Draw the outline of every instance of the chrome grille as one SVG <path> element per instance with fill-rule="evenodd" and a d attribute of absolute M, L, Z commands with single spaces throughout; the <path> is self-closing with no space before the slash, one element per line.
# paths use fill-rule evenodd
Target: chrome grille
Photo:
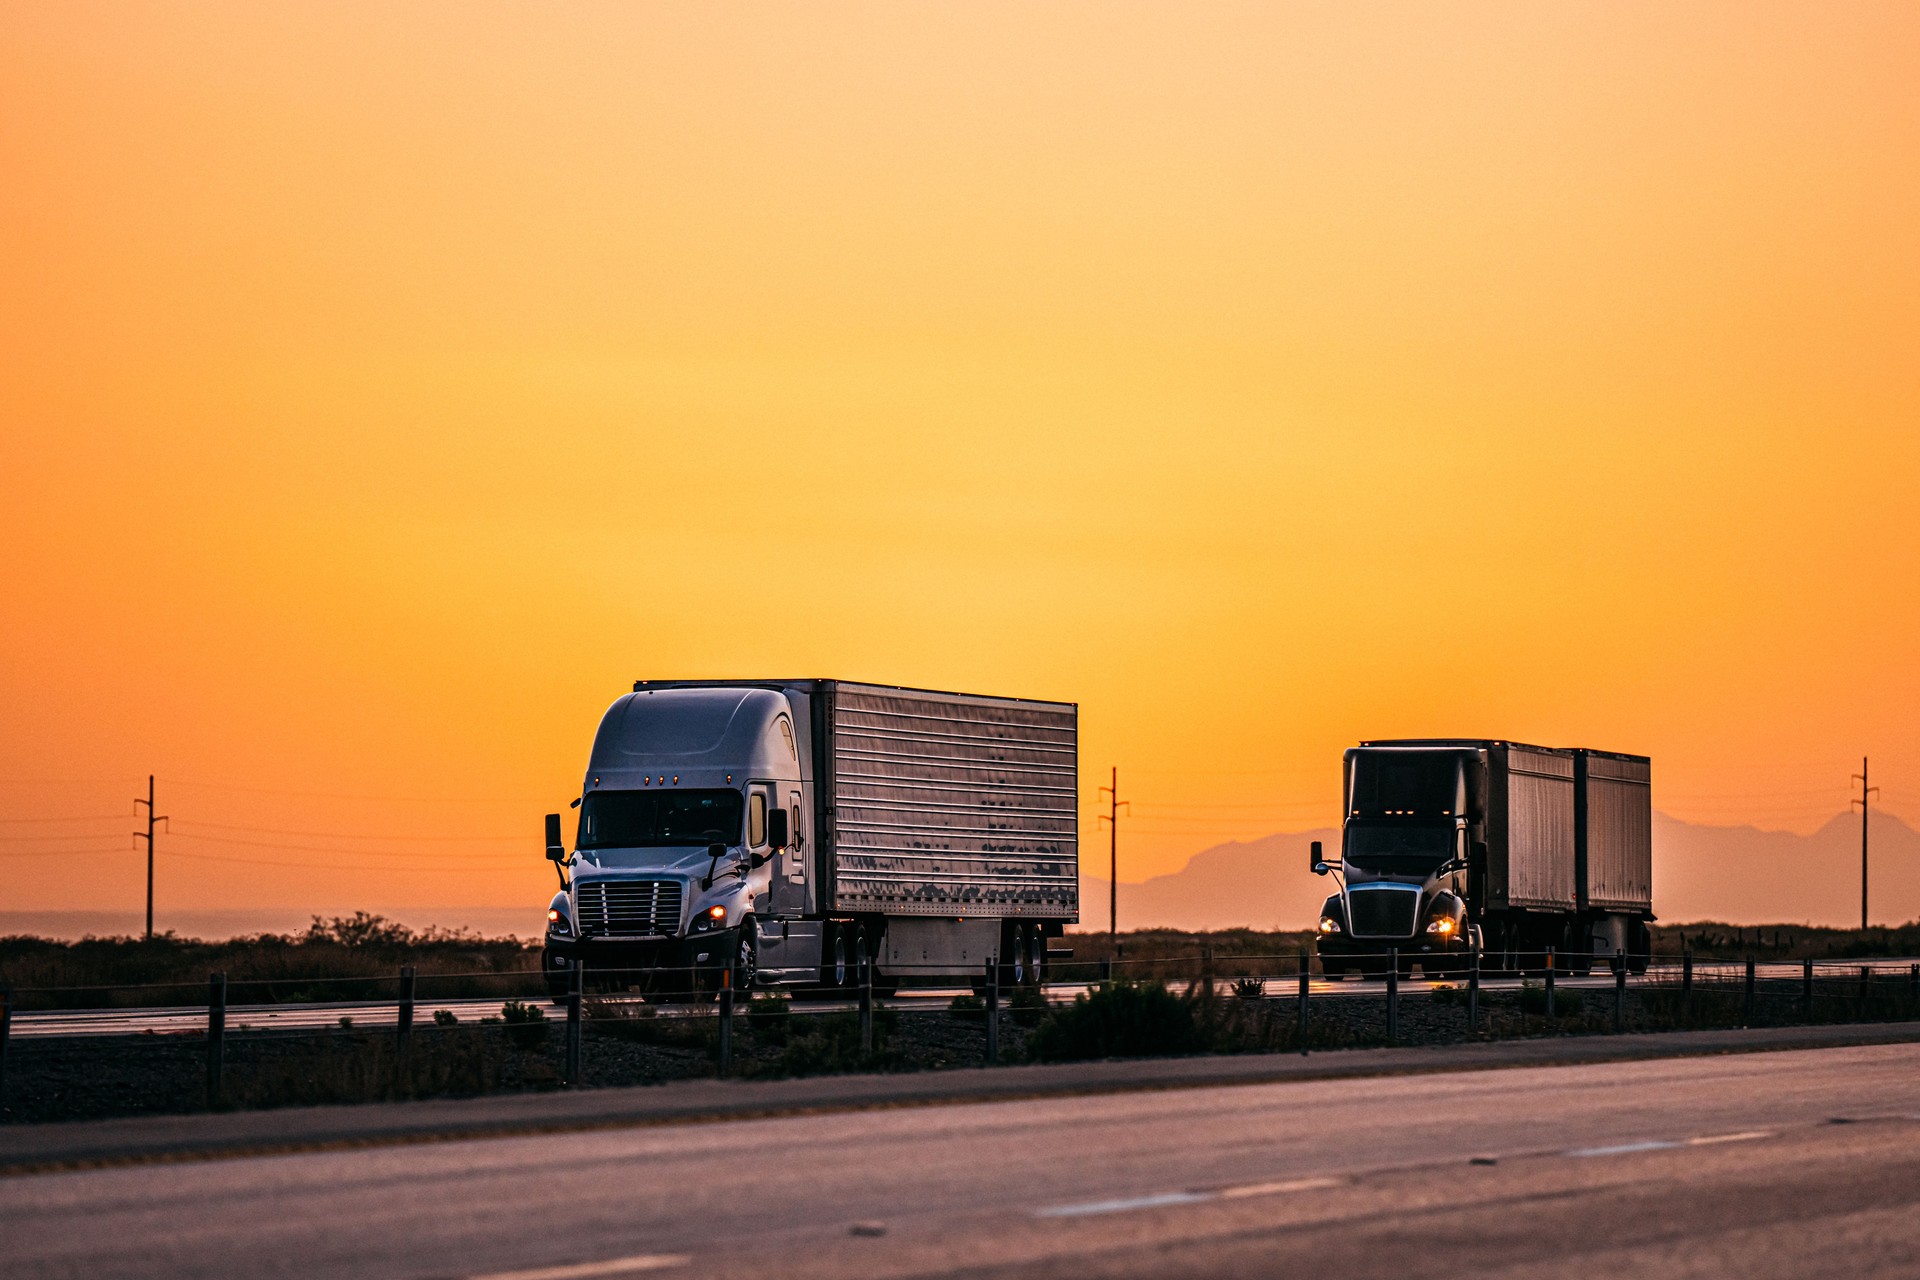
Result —
<path fill-rule="evenodd" d="M 679 882 L 664 880 L 581 881 L 575 888 L 581 936 L 625 936 L 673 934 L 680 923 L 682 888 Z"/>
<path fill-rule="evenodd" d="M 1351 931 L 1355 937 L 1410 938 L 1414 932 L 1420 893 L 1413 889 L 1363 889 L 1350 890 L 1348 897 Z"/>

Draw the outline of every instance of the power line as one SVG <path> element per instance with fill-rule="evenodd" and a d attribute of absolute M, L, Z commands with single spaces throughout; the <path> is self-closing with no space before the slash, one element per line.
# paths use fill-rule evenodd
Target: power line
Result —
<path fill-rule="evenodd" d="M 169 779 L 170 785 L 260 794 L 293 796 L 309 798 L 397 803 L 496 804 L 534 804 L 542 801 L 531 797 L 476 796 L 462 797 L 430 797 L 327 793 L 223 783 Z"/>
<path fill-rule="evenodd" d="M 246 865 L 329 870 L 374 870 L 388 872 L 396 870 L 438 873 L 470 873 L 474 868 L 461 866 L 416 866 L 409 868 L 394 868 L 389 866 L 328 863 L 324 864 L 235 857 L 211 854 L 191 853 L 170 847 L 168 857 Z"/>
<path fill-rule="evenodd" d="M 217 823 L 198 820 L 183 820 L 183 826 L 263 834 L 288 835 L 311 838 L 353 840 L 390 840 L 399 839 L 444 842 L 483 841 L 502 841 L 527 842 L 529 838 L 523 835 L 415 835 L 396 836 L 392 834 L 369 835 L 286 829 L 262 828 L 246 825 Z"/>
<path fill-rule="evenodd" d="M 500 852 L 455 853 L 357 848 L 347 849 L 272 841 L 261 841 L 206 835 L 188 832 L 170 833 L 181 839 L 228 845 L 308 852 L 322 852 L 352 856 L 387 857 L 402 859 L 454 859 L 469 861 L 478 858 L 517 858 L 522 855 Z"/>

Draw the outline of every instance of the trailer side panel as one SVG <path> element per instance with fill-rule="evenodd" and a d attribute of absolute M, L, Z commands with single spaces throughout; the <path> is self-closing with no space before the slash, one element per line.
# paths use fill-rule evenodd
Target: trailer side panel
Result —
<path fill-rule="evenodd" d="M 1576 908 L 1574 759 L 1572 752 L 1511 744 L 1494 752 L 1495 768 L 1504 762 L 1503 786 L 1492 788 L 1502 811 L 1489 830 L 1499 830 L 1505 839 L 1494 842 L 1492 873 L 1496 896 L 1505 906 L 1570 911 Z"/>
<path fill-rule="evenodd" d="M 1585 790 L 1582 837 L 1585 855 L 1587 904 L 1595 908 L 1640 912 L 1651 911 L 1651 807 L 1650 762 L 1647 758 L 1596 752 L 1583 752 Z"/>
<path fill-rule="evenodd" d="M 832 899 L 834 911 L 918 915 L 1078 919 L 1077 815 L 1077 707 L 1069 705 L 838 683 L 831 698 L 829 772 L 832 795 Z"/>

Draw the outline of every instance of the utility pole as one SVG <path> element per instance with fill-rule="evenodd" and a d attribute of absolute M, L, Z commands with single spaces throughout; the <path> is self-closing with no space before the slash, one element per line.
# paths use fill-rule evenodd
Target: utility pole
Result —
<path fill-rule="evenodd" d="M 134 837 L 145 839 L 147 857 L 145 939 L 151 940 L 153 934 L 154 868 L 154 844 L 156 824 L 169 821 L 165 815 L 156 816 L 154 808 L 155 796 L 154 776 L 150 774 L 148 793 L 144 799 L 136 797 L 133 803 L 146 806 L 147 819 L 145 832 L 134 832 Z"/>
<path fill-rule="evenodd" d="M 1861 927 L 1863 931 L 1869 927 L 1868 920 L 1868 809 L 1871 795 L 1878 792 L 1881 788 L 1868 786 L 1868 758 L 1863 756 L 1861 773 L 1853 776 L 1853 780 L 1860 783 L 1862 790 L 1860 798 L 1851 801 L 1850 806 L 1859 805 L 1861 813 L 1862 886 L 1861 893 Z"/>
<path fill-rule="evenodd" d="M 1117 789 L 1117 766 L 1113 766 L 1110 786 L 1099 788 L 1099 792 L 1108 795 L 1110 806 L 1109 814 L 1098 816 L 1097 824 L 1103 821 L 1107 823 L 1110 833 L 1110 947 L 1117 953 L 1117 823 L 1121 808 L 1130 810 L 1130 803 L 1119 800 Z"/>

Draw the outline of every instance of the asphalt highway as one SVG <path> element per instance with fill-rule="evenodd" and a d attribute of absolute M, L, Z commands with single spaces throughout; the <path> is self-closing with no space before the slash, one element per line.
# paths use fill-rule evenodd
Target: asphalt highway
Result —
<path fill-rule="evenodd" d="M 205 1005 L 16 1012 L 10 1033 L 15 1036 L 158 1034 L 203 1030 L 208 1019 Z M 228 1005 L 227 1024 L 233 1030 L 314 1029 L 338 1025 L 343 1017 L 362 1027 L 396 1024 L 398 1014 L 395 1002 L 337 1002 Z M 437 1011 L 445 1011 L 466 1022 L 499 1015 L 503 1001 L 497 997 L 417 1001 L 415 1017 L 421 1023 L 430 1022 Z M 1385 982 L 1311 978 L 1310 998 L 1381 997 Z M 950 1001 L 961 989 L 907 991 L 879 1003 L 890 1007 L 925 1010 Z M 1868 967 L 1883 978 L 1907 974 L 1912 961 L 1900 959 L 1821 967 L 1822 980 Z M 1696 981 L 1738 981 L 1745 970 L 1740 964 L 1702 963 L 1696 966 Z M 1614 979 L 1605 973 L 1586 977 L 1558 976 L 1557 985 L 1564 989 L 1611 989 Z M 1757 976 L 1764 980 L 1798 979 L 1802 968 L 1793 962 L 1758 965 Z M 1413 998 L 1444 984 L 1460 985 L 1458 977 L 1435 982 L 1415 977 L 1401 982 L 1402 995 Z M 1066 1003 L 1088 988 L 1078 984 L 1047 984 L 1048 999 Z M 854 1002 L 844 999 L 807 999 L 801 1008 L 819 1012 L 853 1008 Z M 1285 997 L 1297 992 L 1297 978 L 1266 979 L 1267 995 Z M 1517 990 L 1521 979 L 1487 977 L 1481 987 L 1488 991 Z M 712 1013 L 712 1005 L 664 1006 L 662 1012 L 681 1014 Z M 1674 981 L 1678 969 L 1669 967 L 1649 975 L 1659 980 Z M 1186 984 L 1175 982 L 1168 985 L 1180 991 Z"/>
<path fill-rule="evenodd" d="M 596 1276 L 993 1277 L 1410 1276 L 1911 1276 L 1920 1272 L 1920 1045 L 1883 1045 L 1608 1064 L 1187 1089 L 607 1130 L 15 1176 L 0 1181 L 0 1276 L 486 1277 L 490 1280 L 580 1280 Z"/>

